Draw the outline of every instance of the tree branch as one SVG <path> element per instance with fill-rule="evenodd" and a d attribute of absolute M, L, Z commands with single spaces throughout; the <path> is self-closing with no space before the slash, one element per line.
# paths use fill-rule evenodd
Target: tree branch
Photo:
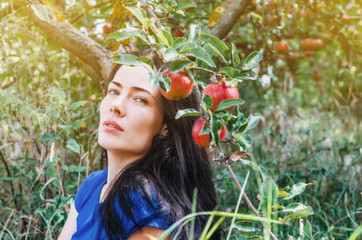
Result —
<path fill-rule="evenodd" d="M 246 8 L 250 3 L 251 5 L 251 0 L 234 0 L 228 7 L 220 20 L 216 24 L 212 29 L 210 34 L 222 39 L 229 33 L 237 21 L 244 12 Z"/>
<path fill-rule="evenodd" d="M 92 79 L 99 82 L 99 76 L 101 76 L 102 82 L 106 80 L 111 70 L 112 53 L 101 45 L 92 39 L 82 33 L 77 29 L 71 25 L 65 22 L 61 22 L 57 21 L 53 15 L 49 12 L 50 19 L 47 21 L 40 19 L 33 11 L 30 6 L 29 6 L 24 9 L 27 16 L 41 29 L 50 37 L 59 44 L 63 48 L 79 58 L 91 67 L 97 75 Z M 96 82 L 101 86 L 103 83 Z"/>

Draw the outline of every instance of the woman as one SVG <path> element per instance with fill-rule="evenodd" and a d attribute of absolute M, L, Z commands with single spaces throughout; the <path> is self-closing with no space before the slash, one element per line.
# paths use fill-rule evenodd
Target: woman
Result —
<path fill-rule="evenodd" d="M 161 95 L 159 89 L 150 83 L 148 73 L 154 70 L 146 66 L 138 66 L 116 65 L 109 78 L 108 91 L 100 106 L 100 123 L 98 133 L 98 142 L 106 150 L 108 165 L 107 169 L 93 173 L 86 178 L 78 191 L 59 239 L 150 239 L 149 235 L 157 237 L 173 223 L 191 212 L 194 189 L 197 188 L 197 200 L 196 211 L 213 211 L 217 206 L 215 190 L 212 180 L 212 175 L 209 158 L 205 150 L 196 145 L 192 138 L 191 131 L 196 117 L 186 117 L 176 120 L 175 115 L 179 109 L 192 108 L 199 108 L 195 92 L 185 99 L 174 101 L 168 100 Z M 209 216 L 201 216 L 196 218 L 194 239 L 198 240 Z M 181 229 L 177 239 L 189 239 L 190 225 L 188 224 Z M 160 59 L 155 55 L 149 55 L 158 71 L 164 71 Z M 220 232 L 218 229 L 212 239 L 220 239 Z M 171 234 L 170 239 L 176 234 L 177 230 Z"/>

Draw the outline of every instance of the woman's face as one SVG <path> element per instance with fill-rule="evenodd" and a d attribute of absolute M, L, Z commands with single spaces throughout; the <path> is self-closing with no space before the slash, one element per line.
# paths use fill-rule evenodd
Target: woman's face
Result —
<path fill-rule="evenodd" d="M 148 69 L 144 66 L 138 66 L 134 67 L 123 65 L 117 72 L 113 80 L 109 83 L 107 94 L 100 104 L 100 121 L 98 133 L 98 141 L 101 146 L 107 150 L 119 155 L 137 159 L 145 155 L 151 146 L 152 140 L 154 136 L 160 133 L 164 126 L 161 99 L 161 95 L 158 88 L 154 86 L 149 82 Z"/>

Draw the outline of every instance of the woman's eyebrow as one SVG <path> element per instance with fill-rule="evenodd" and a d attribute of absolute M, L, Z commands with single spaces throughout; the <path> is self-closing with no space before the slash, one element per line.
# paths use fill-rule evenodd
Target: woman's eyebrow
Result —
<path fill-rule="evenodd" d="M 135 91 L 139 91 L 144 92 L 148 94 L 153 98 L 155 98 L 155 96 L 149 91 L 143 88 L 138 87 L 136 86 L 132 86 L 131 89 Z M 122 84 L 118 82 L 114 81 L 109 82 L 112 83 L 118 87 L 121 88 L 123 88 Z"/>

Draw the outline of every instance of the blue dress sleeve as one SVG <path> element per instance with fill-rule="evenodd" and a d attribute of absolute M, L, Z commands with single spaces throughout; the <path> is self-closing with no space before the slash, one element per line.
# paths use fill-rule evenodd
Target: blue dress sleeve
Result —
<path fill-rule="evenodd" d="M 132 206 L 134 220 L 142 227 L 146 227 L 150 226 L 162 229 L 166 229 L 172 225 L 167 221 L 165 216 L 160 212 L 160 205 L 157 197 L 155 194 L 151 194 L 151 202 L 148 202 L 145 195 L 139 191 L 135 191 L 131 193 L 131 200 L 134 205 Z M 127 238 L 135 232 L 135 231 L 139 230 L 133 221 L 129 218 L 128 218 L 126 214 L 122 214 L 121 218 Z"/>

